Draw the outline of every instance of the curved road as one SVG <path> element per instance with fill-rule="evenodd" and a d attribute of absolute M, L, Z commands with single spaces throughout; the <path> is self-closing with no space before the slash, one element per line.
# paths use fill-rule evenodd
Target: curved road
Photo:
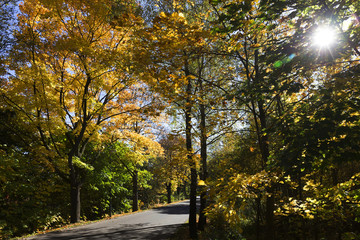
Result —
<path fill-rule="evenodd" d="M 41 235 L 34 236 L 26 239 L 53 240 L 66 240 L 70 239 L 83 240 L 87 240 L 100 239 L 104 240 L 109 239 L 123 239 L 164 240 L 168 239 L 173 235 L 177 228 L 183 224 L 188 220 L 189 206 L 189 200 L 172 204 L 167 206 L 136 213 L 98 222 L 65 230 L 52 232 Z"/>

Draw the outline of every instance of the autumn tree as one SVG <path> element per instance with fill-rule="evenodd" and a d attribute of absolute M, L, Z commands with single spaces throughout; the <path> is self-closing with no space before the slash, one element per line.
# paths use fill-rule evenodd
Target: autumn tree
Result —
<path fill-rule="evenodd" d="M 146 130 L 144 125 L 136 119 L 133 123 L 133 128 L 131 132 L 127 132 L 126 134 L 131 136 L 127 138 L 132 140 L 126 141 L 132 151 L 127 156 L 127 161 L 120 161 L 126 168 L 132 176 L 132 180 L 133 188 L 132 186 L 133 196 L 133 211 L 138 211 L 139 209 L 138 203 L 139 199 L 138 186 L 138 180 L 139 168 L 146 162 L 151 158 L 155 158 L 161 155 L 163 150 L 160 144 L 153 139 L 148 136 L 148 137 L 141 135 L 142 131 Z"/>
<path fill-rule="evenodd" d="M 195 95 L 196 89 L 194 80 L 195 78 L 191 73 L 190 69 L 192 64 L 193 58 L 205 43 L 204 38 L 206 34 L 199 25 L 189 22 L 182 11 L 184 5 L 180 2 L 174 2 L 174 11 L 162 12 L 154 19 L 152 26 L 140 32 L 142 39 L 137 45 L 137 52 L 136 59 L 140 60 L 138 68 L 142 70 L 140 74 L 143 78 L 149 79 L 148 82 L 154 91 L 160 92 L 168 101 L 181 103 L 180 106 L 183 111 L 185 120 L 185 131 L 188 161 L 191 171 L 190 218 L 189 225 L 191 234 L 194 238 L 196 234 L 196 196 L 197 176 L 196 163 L 194 158 L 192 134 L 193 129 L 192 124 L 193 107 L 195 103 Z"/>
<path fill-rule="evenodd" d="M 195 58 L 189 71 L 196 77 L 194 82 L 197 89 L 194 115 L 195 138 L 199 143 L 199 150 L 201 159 L 200 168 L 200 178 L 205 185 L 208 177 L 207 160 L 208 154 L 208 150 L 227 133 L 236 131 L 234 127 L 239 123 L 242 117 L 238 112 L 236 102 L 231 99 L 235 94 L 233 85 L 230 79 L 233 77 L 232 72 L 233 67 L 225 64 L 230 64 L 228 56 L 217 56 L 216 52 L 219 46 L 219 36 L 215 34 L 208 39 L 208 43 L 213 46 L 208 48 L 204 48 L 204 52 L 198 54 L 196 60 Z M 200 194 L 200 205 L 199 222 L 198 226 L 199 230 L 203 230 L 206 222 L 205 214 L 206 202 L 206 187 L 203 186 L 204 190 Z"/>
<path fill-rule="evenodd" d="M 322 1 L 309 4 L 297 2 L 292 4 L 294 17 L 291 21 L 294 25 L 294 46 L 301 51 L 303 60 L 302 65 L 306 72 L 302 77 L 314 83 L 306 89 L 306 98 L 292 107 L 289 114 L 285 118 L 287 133 L 281 131 L 284 137 L 284 149 L 278 155 L 281 160 L 281 165 L 294 179 L 297 183 L 296 192 L 296 201 L 304 201 L 302 206 L 306 206 L 311 198 L 319 198 L 319 192 L 324 192 L 328 194 L 324 204 L 317 205 L 312 209 L 307 209 L 310 215 L 298 213 L 295 215 L 302 219 L 316 218 L 320 216 L 323 220 L 316 224 L 314 232 L 320 236 L 325 228 L 332 235 L 342 235 L 346 229 L 345 225 L 354 224 L 354 215 L 347 213 L 347 207 L 326 211 L 324 208 L 334 205 L 332 194 L 355 179 L 359 170 L 357 158 L 358 150 L 353 144 L 357 141 L 352 138 L 358 134 L 356 121 L 358 108 L 354 97 L 358 92 L 356 84 L 359 60 L 359 44 L 354 40 L 359 34 L 357 15 L 359 8 L 359 4 L 349 1 Z M 334 35 L 328 34 L 320 44 L 316 38 L 318 33 L 325 29 Z M 348 217 L 333 223 L 329 219 L 338 214 L 344 214 Z M 355 206 L 352 197 L 348 199 L 349 206 Z M 306 18 L 302 16 L 305 11 L 312 17 Z M 297 132 L 292 139 L 287 134 Z M 357 194 L 349 189 L 350 196 Z M 347 167 L 350 163 L 352 166 L 351 170 Z M 317 181 L 316 187 L 311 185 Z M 329 43 L 332 37 L 333 43 Z M 286 205 L 283 210 L 290 205 Z"/>
<path fill-rule="evenodd" d="M 125 135 L 132 135 L 124 139 L 119 139 L 109 145 L 107 151 L 110 157 L 110 161 L 118 165 L 122 166 L 127 174 L 131 176 L 132 210 L 134 212 L 139 210 L 139 183 L 146 185 L 142 180 L 145 176 L 150 174 L 147 170 L 141 168 L 149 159 L 157 157 L 161 155 L 163 150 L 160 144 L 155 141 L 151 138 L 140 135 L 140 126 L 137 132 L 129 132 Z M 138 178 L 140 174 L 141 179 Z"/>
<path fill-rule="evenodd" d="M 205 115 L 210 111 L 214 109 L 215 102 L 221 102 L 226 105 L 225 89 L 220 90 L 223 85 L 226 81 L 226 77 L 219 79 L 216 73 L 212 72 L 222 68 L 213 67 L 216 57 L 209 54 L 212 43 L 213 36 L 210 36 L 210 32 L 205 20 L 208 13 L 209 5 L 204 2 L 189 2 L 175 1 L 171 2 L 159 3 L 159 7 L 162 11 L 159 16 L 154 18 L 153 25 L 146 33 L 142 32 L 143 40 L 139 45 L 147 46 L 144 51 L 140 51 L 142 55 L 135 57 L 146 64 L 142 69 L 147 69 L 139 74 L 153 79 L 153 85 L 155 89 L 163 94 L 184 116 L 184 126 L 187 143 L 188 152 L 193 152 L 196 143 L 192 140 L 201 135 L 202 168 L 201 179 L 206 179 L 206 161 L 207 138 L 210 136 L 211 141 L 216 138 L 210 131 L 221 125 L 232 125 L 230 124 L 224 124 L 225 120 L 217 124 L 217 117 L 226 111 L 217 110 L 210 120 L 206 127 Z M 195 209 L 195 197 L 192 197 L 190 214 L 191 218 L 190 225 L 193 236 L 196 228 Z M 201 223 L 204 223 L 204 219 L 205 193 L 202 193 L 201 202 Z M 197 169 L 193 163 L 192 183 L 197 181 L 195 169 Z M 196 185 L 193 183 L 191 196 L 195 196 Z M 199 129 L 200 134 L 196 133 L 197 122 L 202 126 Z M 196 119 L 198 109 L 201 113 L 199 119 Z M 192 154 L 188 154 L 189 162 L 192 162 L 190 158 Z M 215 94 L 213 89 L 218 89 Z M 226 72 L 225 67 L 222 71 Z M 221 93 L 218 97 L 217 93 Z"/>
<path fill-rule="evenodd" d="M 81 173 L 84 169 L 84 153 L 89 142 L 105 137 L 104 133 L 108 131 L 116 132 L 120 124 L 128 117 L 130 112 L 139 109 L 131 93 L 138 89 L 128 70 L 132 67 L 127 65 L 127 59 L 129 51 L 129 39 L 132 32 L 140 21 L 134 13 L 135 7 L 131 2 L 118 3 L 111 1 L 95 1 L 89 2 L 75 1 L 71 2 L 55 1 L 36 1 L 31 0 L 22 2 L 18 19 L 18 30 L 15 34 L 17 42 L 12 51 L 11 58 L 12 62 L 9 67 L 11 76 L 3 81 L 1 94 L 4 105 L 17 112 L 24 125 L 36 132 L 36 137 L 31 144 L 32 150 L 45 165 L 49 167 L 49 171 L 54 171 L 71 185 L 71 222 L 78 222 L 80 218 L 80 190 L 83 183 Z"/>
<path fill-rule="evenodd" d="M 292 71 L 301 58 L 297 48 L 291 45 L 291 26 L 285 22 L 288 15 L 283 4 L 278 2 L 276 6 L 284 10 L 282 15 L 262 1 L 248 1 L 239 3 L 232 1 L 212 1 L 214 11 L 217 17 L 217 23 L 214 27 L 214 31 L 222 34 L 227 43 L 224 42 L 223 54 L 227 54 L 233 59 L 235 67 L 234 74 L 234 84 L 238 90 L 235 96 L 236 100 L 239 104 L 240 111 L 247 113 L 248 130 L 256 133 L 256 139 L 252 148 L 262 159 L 261 166 L 265 174 L 278 174 L 274 167 L 272 153 L 278 151 L 281 146 L 276 144 L 281 140 L 277 136 L 278 126 L 282 120 L 282 116 L 286 113 L 288 104 L 297 99 L 293 98 L 289 100 L 289 96 L 297 94 L 307 83 Z M 265 216 L 267 228 L 267 238 L 275 239 L 274 214 L 275 198 L 273 193 L 276 182 L 267 185 L 264 193 L 257 192 L 257 206 L 261 204 L 261 198 L 266 197 L 266 211 Z M 258 222 L 260 221 L 261 207 L 257 207 Z"/>
<path fill-rule="evenodd" d="M 167 197 L 167 202 L 170 203 L 172 202 L 172 193 L 174 188 L 178 188 L 187 181 L 188 177 L 188 166 L 186 158 L 185 140 L 182 136 L 170 133 L 171 134 L 164 135 L 162 139 L 161 138 L 159 142 L 164 150 L 164 155 L 159 157 L 155 159 L 153 164 L 152 171 L 157 177 L 159 182 L 165 184 L 166 193 Z"/>
<path fill-rule="evenodd" d="M 329 163 L 328 167 L 332 165 L 333 158 L 340 160 L 344 146 L 335 144 L 343 141 L 336 137 L 332 139 L 337 143 L 327 140 L 330 136 L 336 136 L 347 127 L 336 128 L 339 118 L 346 122 L 345 117 L 353 112 L 354 108 L 345 106 L 353 105 L 348 102 L 349 95 L 342 93 L 347 88 L 342 84 L 335 84 L 339 77 L 352 76 L 357 72 L 358 46 L 352 39 L 359 33 L 356 24 L 356 14 L 352 15 L 347 9 L 358 9 L 358 5 L 351 2 L 327 1 L 316 2 L 294 1 L 256 2 L 248 1 L 240 3 L 232 1 L 212 1 L 213 6 L 219 21 L 213 30 L 222 33 L 229 42 L 224 45 L 230 53 L 240 64 L 236 72 L 239 76 L 237 100 L 248 114 L 248 122 L 249 130 L 257 134 L 257 139 L 250 148 L 262 158 L 262 168 L 267 170 L 261 173 L 248 176 L 241 175 L 226 183 L 222 181 L 229 188 L 217 194 L 222 195 L 230 194 L 224 198 L 223 204 L 230 199 L 235 201 L 226 204 L 235 204 L 226 210 L 228 218 L 234 222 L 238 220 L 233 213 L 237 201 L 248 204 L 247 199 L 258 198 L 260 189 L 267 196 L 266 205 L 267 211 L 266 215 L 268 232 L 267 239 L 274 238 L 274 201 L 283 201 L 282 197 L 296 194 L 298 199 L 287 205 L 287 211 L 293 203 L 294 208 L 307 206 L 311 202 L 306 202 L 303 190 L 311 188 L 311 182 L 306 174 L 314 174 L 313 170 L 315 159 Z M 321 48 L 314 46 L 313 39 L 318 27 L 325 24 L 337 30 L 338 43 Z M 248 186 L 252 181 L 256 187 L 242 188 L 241 179 L 248 179 Z M 325 158 L 326 145 L 333 145 L 334 152 Z M 285 167 L 287 174 L 291 172 L 291 181 L 281 178 Z M 240 189 L 236 194 L 244 198 L 232 198 L 231 189 Z M 339 111 L 336 101 L 341 102 L 345 109 Z M 308 124 L 293 128 L 297 121 Z M 356 95 L 357 90 L 349 84 L 348 88 Z M 293 143 L 290 148 L 284 147 L 284 142 Z M 344 96 L 340 100 L 334 93 Z M 308 115 L 310 109 L 314 110 L 313 114 Z M 278 195 L 274 194 L 273 189 L 277 189 Z M 318 147 L 325 146 L 324 152 Z M 218 182 L 220 189 L 225 187 Z M 356 148 L 350 151 L 356 154 Z M 347 74 L 341 75 L 342 70 Z M 287 122 L 288 117 L 293 121 Z M 341 147 L 336 150 L 335 145 Z M 304 201 L 301 205 L 297 201 Z M 331 105 L 333 109 L 326 108 Z M 344 24 L 348 27 L 345 31 Z"/>

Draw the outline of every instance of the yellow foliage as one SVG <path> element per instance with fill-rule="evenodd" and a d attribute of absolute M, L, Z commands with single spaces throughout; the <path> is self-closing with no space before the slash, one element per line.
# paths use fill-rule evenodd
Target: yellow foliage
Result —
<path fill-rule="evenodd" d="M 123 1 L 119 10 L 114 17 L 113 10 L 114 2 L 110 0 L 95 1 L 25 0 L 19 5 L 18 23 L 16 36 L 19 40 L 12 50 L 10 67 L 14 74 L 1 84 L 1 92 L 7 100 L 8 105 L 18 112 L 18 117 L 23 120 L 25 126 L 36 132 L 38 146 L 33 148 L 39 160 L 59 169 L 66 174 L 68 165 L 66 164 L 67 154 L 73 152 L 80 155 L 86 143 L 90 141 L 99 142 L 123 136 L 122 130 L 131 119 L 138 118 L 139 112 L 145 104 L 137 97 L 147 91 L 132 74 L 133 68 L 129 63 L 133 52 L 133 40 L 134 34 L 142 20 L 133 13 L 132 1 Z M 147 157 L 157 154 L 161 154 L 161 146 L 154 141 L 139 135 L 126 133 L 136 144 L 136 153 Z M 92 168 L 75 157 L 72 163 L 79 168 Z M 149 110 L 148 115 L 155 114 L 156 110 Z"/>

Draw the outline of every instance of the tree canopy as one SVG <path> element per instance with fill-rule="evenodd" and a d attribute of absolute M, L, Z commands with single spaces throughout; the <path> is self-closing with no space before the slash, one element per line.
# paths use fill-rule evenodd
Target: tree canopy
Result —
<path fill-rule="evenodd" d="M 125 0 L 82 1 L 78 0 L 4 0 L 0 4 L 0 232 L 4 239 L 80 221 L 98 219 L 118 213 L 144 209 L 158 203 L 190 198 L 189 232 L 191 238 L 213 239 L 358 239 L 360 235 L 360 174 L 360 88 L 360 2 L 348 0 L 297 1 L 293 0 L 208 0 Z M 199 211 L 196 202 L 197 194 L 201 198 Z"/>

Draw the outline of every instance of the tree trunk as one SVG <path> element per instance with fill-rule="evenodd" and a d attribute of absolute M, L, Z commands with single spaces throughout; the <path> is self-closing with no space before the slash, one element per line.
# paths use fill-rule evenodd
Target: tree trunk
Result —
<path fill-rule="evenodd" d="M 192 117 L 191 118 L 192 108 L 192 102 L 191 97 L 192 89 L 191 80 L 192 79 L 188 78 L 188 82 L 186 92 L 187 93 L 185 107 L 185 123 L 186 141 L 187 157 L 190 167 L 191 174 L 190 193 L 190 198 L 189 221 L 189 234 L 192 239 L 196 239 L 197 237 L 196 209 L 196 203 L 197 181 L 197 176 L 196 163 L 193 156 L 192 141 L 192 137 L 191 133 L 192 127 L 191 123 Z M 189 76 L 188 64 L 186 61 L 185 66 L 185 76 Z"/>
<path fill-rule="evenodd" d="M 139 210 L 138 207 L 138 171 L 136 170 L 135 169 L 132 176 L 133 184 L 133 198 L 132 211 L 135 212 Z"/>
<path fill-rule="evenodd" d="M 274 240 L 275 238 L 274 219 L 274 196 L 268 196 L 266 200 L 266 223 L 267 233 L 266 238 L 270 240 Z"/>
<path fill-rule="evenodd" d="M 192 167 L 191 168 L 191 175 L 190 194 L 190 206 L 189 221 L 189 225 L 190 237 L 193 239 L 197 239 L 197 225 L 196 218 L 197 208 L 196 204 L 197 186 L 197 172 L 195 166 L 194 166 Z"/>
<path fill-rule="evenodd" d="M 180 196 L 181 192 L 181 188 L 182 187 L 178 186 L 176 192 L 177 190 L 177 199 L 178 201 L 181 200 Z"/>
<path fill-rule="evenodd" d="M 261 100 L 259 100 L 258 103 L 259 114 L 260 126 L 259 133 L 257 134 L 260 134 L 260 143 L 259 141 L 262 158 L 262 159 L 264 166 L 266 166 L 269 156 L 269 140 L 267 132 L 267 126 L 266 115 L 264 107 L 264 102 Z"/>
<path fill-rule="evenodd" d="M 172 202 L 171 198 L 172 192 L 171 190 L 172 186 L 171 182 L 170 182 L 166 184 L 167 194 L 167 202 L 170 203 Z"/>
<path fill-rule="evenodd" d="M 75 223 L 80 222 L 80 213 L 81 205 L 80 196 L 81 184 L 78 182 L 76 177 L 74 173 L 69 175 L 71 175 L 71 191 L 70 195 L 71 201 L 71 223 Z"/>
<path fill-rule="evenodd" d="M 261 212 L 261 196 L 258 196 L 256 199 L 256 240 L 260 240 L 260 228 Z"/>
<path fill-rule="evenodd" d="M 80 222 L 81 203 L 80 198 L 81 182 L 77 172 L 73 164 L 73 156 L 74 156 L 71 152 L 68 156 L 68 166 L 70 170 L 70 199 L 71 210 L 70 213 L 70 219 L 71 223 L 75 223 Z"/>
<path fill-rule="evenodd" d="M 109 215 L 111 219 L 112 216 L 112 198 L 110 198 L 109 203 Z"/>
<path fill-rule="evenodd" d="M 269 158 L 270 153 L 269 152 L 269 140 L 267 132 L 267 128 L 266 115 L 264 107 L 264 103 L 261 99 L 258 102 L 259 115 L 260 125 L 261 126 L 260 133 L 260 146 L 262 158 L 264 166 L 266 166 Z M 270 240 L 274 240 L 275 238 L 274 219 L 274 211 L 275 205 L 272 186 L 268 189 L 268 191 L 271 196 L 268 196 L 266 200 L 266 219 L 267 239 Z"/>
<path fill-rule="evenodd" d="M 200 142 L 201 148 L 201 163 L 202 169 L 201 180 L 205 181 L 207 178 L 207 142 L 206 121 L 205 104 L 200 104 L 200 125 L 201 139 L 200 137 L 201 144 Z M 204 230 L 206 223 L 205 209 L 206 207 L 206 189 L 203 189 L 200 196 L 200 206 L 199 221 L 198 226 L 199 230 Z M 202 85 L 200 81 L 200 86 L 202 91 Z"/>

